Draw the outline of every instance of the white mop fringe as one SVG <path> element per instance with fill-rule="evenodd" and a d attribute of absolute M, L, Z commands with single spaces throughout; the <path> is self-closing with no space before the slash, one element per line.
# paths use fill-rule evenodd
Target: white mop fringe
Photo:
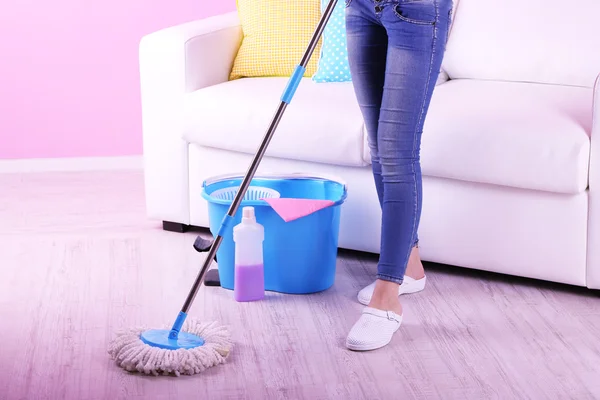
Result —
<path fill-rule="evenodd" d="M 195 348 L 171 350 L 154 347 L 146 344 L 140 338 L 141 333 L 149 329 L 146 328 L 135 328 L 122 331 L 117 334 L 116 338 L 111 341 L 108 352 L 120 367 L 130 372 L 136 371 L 147 374 L 160 375 L 191 375 L 199 373 L 208 368 L 224 363 L 232 348 L 232 343 L 228 329 L 213 322 L 201 322 L 189 317 L 184 323 L 181 331 L 194 334 L 205 340 L 204 345 Z M 170 330 L 171 326 L 165 326 L 164 329 Z"/>

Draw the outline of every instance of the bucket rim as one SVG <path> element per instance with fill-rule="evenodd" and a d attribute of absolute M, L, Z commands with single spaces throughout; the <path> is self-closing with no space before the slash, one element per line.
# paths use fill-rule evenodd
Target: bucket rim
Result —
<path fill-rule="evenodd" d="M 336 206 L 344 203 L 347 197 L 347 183 L 342 179 L 336 176 L 325 174 L 321 174 L 297 172 L 295 173 L 277 174 L 273 173 L 264 173 L 255 175 L 253 179 L 275 179 L 279 180 L 283 179 L 288 180 L 300 179 L 319 180 L 331 181 L 339 184 L 342 186 L 343 190 L 342 194 L 338 200 L 336 200 L 332 206 Z M 202 184 L 202 196 L 208 201 L 221 204 L 231 204 L 230 200 L 215 199 L 207 193 L 206 188 L 211 185 L 227 180 L 244 178 L 244 174 L 236 173 L 229 173 L 215 176 L 205 179 Z M 267 205 L 268 203 L 263 200 L 246 200 L 241 202 L 250 205 Z"/>

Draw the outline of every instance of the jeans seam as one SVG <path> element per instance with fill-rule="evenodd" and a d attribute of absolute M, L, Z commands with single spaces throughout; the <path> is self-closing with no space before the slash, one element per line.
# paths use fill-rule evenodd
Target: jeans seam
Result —
<path fill-rule="evenodd" d="M 414 133 L 413 140 L 413 158 L 416 158 L 417 142 L 417 136 L 419 128 L 422 123 L 426 100 L 427 102 L 427 91 L 429 90 L 429 86 L 431 82 L 431 77 L 433 64 L 433 60 L 435 56 L 435 47 L 437 36 L 437 31 L 438 29 L 437 24 L 434 24 L 432 43 L 432 49 L 429 64 L 429 69 L 427 77 L 427 80 L 423 94 L 421 108 L 417 124 L 417 128 Z M 415 195 L 414 208 L 415 216 L 413 220 L 413 224 L 411 237 L 413 244 L 416 239 L 416 234 L 417 214 L 419 197 L 416 179 L 415 162 L 412 165 L 412 171 L 414 179 L 414 191 Z M 436 21 L 439 17 L 439 13 L 437 1 L 434 1 L 434 5 L 436 14 Z M 404 264 L 407 265 L 413 247 L 409 251 Z"/>
<path fill-rule="evenodd" d="M 450 27 L 452 23 L 453 13 L 453 8 L 451 7 L 448 13 L 448 25 L 446 31 L 445 46 L 444 44 L 445 49 L 447 45 L 449 40 L 450 31 Z"/>

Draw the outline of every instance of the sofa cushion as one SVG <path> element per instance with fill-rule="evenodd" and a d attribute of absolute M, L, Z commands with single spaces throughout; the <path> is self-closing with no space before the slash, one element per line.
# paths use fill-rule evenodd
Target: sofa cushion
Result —
<path fill-rule="evenodd" d="M 273 1 L 269 0 L 236 0 L 237 8 L 243 34 L 243 38 L 234 61 L 230 76 L 231 80 L 245 77 L 290 76 L 295 68 L 302 58 L 318 24 L 321 16 L 320 0 Z M 305 76 L 310 77 L 316 72 L 317 68 L 318 57 L 312 57 L 306 67 Z M 321 45 L 320 39 L 315 48 L 315 54 L 319 54 Z"/>
<path fill-rule="evenodd" d="M 339 1 L 336 5 L 322 35 L 323 39 L 320 56 L 318 62 L 317 72 L 312 77 L 313 81 L 322 83 L 327 82 L 343 82 L 352 80 L 349 66 L 346 35 L 346 21 L 345 16 L 346 6 L 344 1 Z M 330 0 L 320 0 L 323 13 L 330 3 Z"/>
<path fill-rule="evenodd" d="M 591 125 L 592 89 L 536 84 L 467 80 L 452 80 L 436 87 L 424 128 L 421 156 L 423 175 L 561 193 L 579 193 L 587 188 Z M 356 167 L 370 165 L 370 159 L 362 117 L 350 83 L 316 83 L 305 77 L 285 113 L 267 151 L 268 156 Z M 187 94 L 184 101 L 184 139 L 195 144 L 251 154 L 255 153 L 272 118 L 287 80 L 283 78 L 246 78 L 209 87 Z"/>
<path fill-rule="evenodd" d="M 600 36 L 598 32 L 598 22 L 600 18 L 600 0 L 575 0 L 567 2 L 563 0 L 459 0 L 443 66 L 452 79 L 464 78 L 547 83 L 592 87 L 600 69 Z"/>
<path fill-rule="evenodd" d="M 369 165 L 364 159 L 363 139 L 364 135 L 362 117 L 350 82 L 334 83 L 317 83 L 308 78 L 304 78 L 287 108 L 268 148 L 266 154 L 275 157 L 351 166 Z M 245 78 L 208 87 L 185 95 L 183 112 L 184 140 L 201 145 L 253 154 L 258 148 L 279 104 L 288 78 Z"/>
<path fill-rule="evenodd" d="M 422 142 L 422 171 L 426 175 L 522 188 L 564 193 L 577 193 L 587 189 L 592 117 L 592 90 L 585 88 L 521 83 L 463 80 L 452 80 L 437 87 L 433 97 L 425 124 Z"/>

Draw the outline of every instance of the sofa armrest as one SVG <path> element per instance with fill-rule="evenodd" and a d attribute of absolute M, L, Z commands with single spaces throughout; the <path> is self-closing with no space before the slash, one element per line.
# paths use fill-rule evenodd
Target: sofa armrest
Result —
<path fill-rule="evenodd" d="M 588 228 L 588 237 L 587 286 L 594 289 L 600 289 L 600 74 L 595 81 L 593 103 L 593 117 L 591 137 L 590 167 L 589 170 L 589 205 Z"/>
<path fill-rule="evenodd" d="M 148 217 L 167 221 L 189 224 L 188 143 L 182 139 L 181 112 L 185 93 L 227 81 L 242 38 L 241 25 L 236 11 L 214 17 L 191 22 L 154 32 L 142 38 L 139 49 L 143 141 L 145 177 L 146 204 Z"/>

